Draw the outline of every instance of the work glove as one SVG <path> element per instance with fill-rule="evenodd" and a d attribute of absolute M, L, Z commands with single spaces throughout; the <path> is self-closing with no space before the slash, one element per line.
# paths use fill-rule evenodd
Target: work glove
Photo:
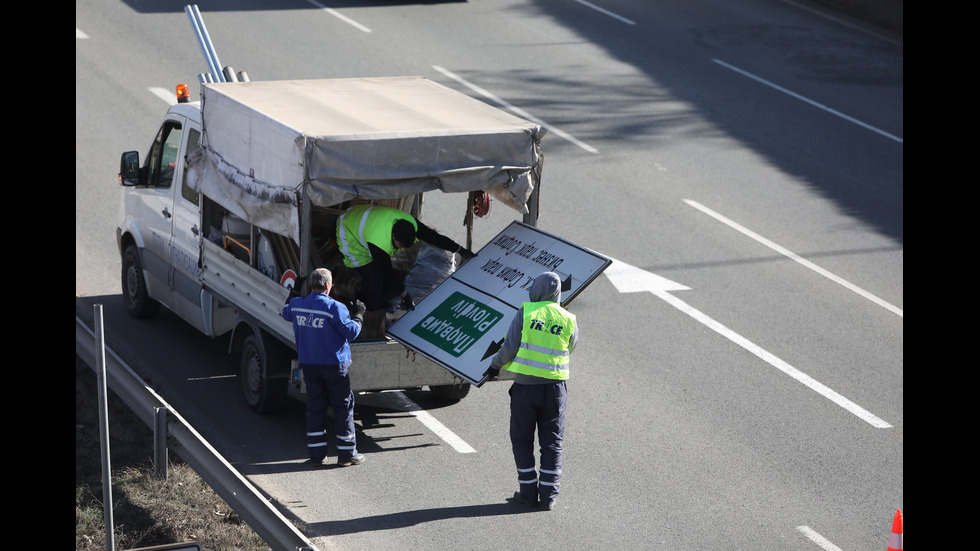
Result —
<path fill-rule="evenodd" d="M 497 379 L 499 375 L 499 369 L 491 367 L 489 367 L 483 374 L 484 379 L 488 381 L 491 380 Z"/>
<path fill-rule="evenodd" d="M 365 304 L 360 300 L 355 300 L 350 310 L 351 312 L 351 318 L 363 322 L 363 317 L 366 310 Z"/>
<path fill-rule="evenodd" d="M 464 260 L 470 259 L 476 256 L 476 253 L 460 246 L 457 252 Z"/>
<path fill-rule="evenodd" d="M 410 311 L 414 310 L 415 303 L 411 296 L 407 292 L 401 297 L 401 308 L 406 311 Z"/>
<path fill-rule="evenodd" d="M 297 277 L 292 286 L 289 288 L 289 292 L 284 303 L 288 305 L 292 298 L 303 296 L 300 293 L 303 282 L 308 278 L 304 277 Z"/>

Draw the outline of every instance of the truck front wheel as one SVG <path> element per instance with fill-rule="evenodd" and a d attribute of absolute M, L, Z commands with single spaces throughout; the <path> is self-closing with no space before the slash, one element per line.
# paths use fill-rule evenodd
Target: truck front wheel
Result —
<path fill-rule="evenodd" d="M 125 250 L 122 257 L 122 294 L 125 308 L 128 314 L 135 318 L 148 318 L 153 316 L 159 311 L 160 303 L 151 298 L 148 294 L 138 250 L 135 244 L 131 244 Z"/>
<path fill-rule="evenodd" d="M 288 378 L 267 378 L 266 373 L 266 366 L 271 359 L 265 354 L 254 334 L 247 337 L 242 345 L 240 372 L 244 396 L 247 404 L 255 411 L 259 413 L 271 413 L 281 410 L 284 406 L 288 397 Z"/>

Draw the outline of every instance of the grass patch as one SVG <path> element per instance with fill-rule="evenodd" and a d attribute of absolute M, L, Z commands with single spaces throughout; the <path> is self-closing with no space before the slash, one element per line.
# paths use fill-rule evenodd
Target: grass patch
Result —
<path fill-rule="evenodd" d="M 166 480 L 154 479 L 152 431 L 110 389 L 107 396 L 114 532 L 114 547 L 119 550 L 195 541 L 206 551 L 267 551 L 270 547 L 183 461 L 171 457 Z M 76 357 L 76 551 L 102 551 L 106 549 L 97 378 L 95 372 Z"/>

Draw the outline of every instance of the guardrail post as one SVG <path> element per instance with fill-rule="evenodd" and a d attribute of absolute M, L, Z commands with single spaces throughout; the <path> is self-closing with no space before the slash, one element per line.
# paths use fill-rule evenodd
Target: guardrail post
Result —
<path fill-rule="evenodd" d="M 111 466 L 109 448 L 108 417 L 106 371 L 104 329 L 101 304 L 94 304 L 94 313 L 96 348 L 97 379 L 99 408 L 99 421 L 102 462 L 102 476 L 105 532 L 105 545 L 107 551 L 114 551 L 114 530 L 111 483 Z"/>
<path fill-rule="evenodd" d="M 166 480 L 168 476 L 168 458 L 167 435 L 167 407 L 156 407 L 154 410 L 154 425 L 153 429 L 154 437 L 154 477 L 160 480 Z"/>

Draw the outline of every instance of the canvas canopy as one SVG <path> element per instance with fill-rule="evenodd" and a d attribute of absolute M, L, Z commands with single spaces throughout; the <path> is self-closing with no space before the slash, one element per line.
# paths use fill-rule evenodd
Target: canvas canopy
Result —
<path fill-rule="evenodd" d="M 316 206 L 334 206 L 355 197 L 370 199 L 397 198 L 428 191 L 461 192 L 484 190 L 520 213 L 527 213 L 532 190 L 539 185 L 543 158 L 539 143 L 546 130 L 539 126 L 422 77 L 366 78 L 215 83 L 202 85 L 203 146 L 188 157 L 188 184 L 251 223 L 299 241 L 299 199 L 305 195 Z"/>

